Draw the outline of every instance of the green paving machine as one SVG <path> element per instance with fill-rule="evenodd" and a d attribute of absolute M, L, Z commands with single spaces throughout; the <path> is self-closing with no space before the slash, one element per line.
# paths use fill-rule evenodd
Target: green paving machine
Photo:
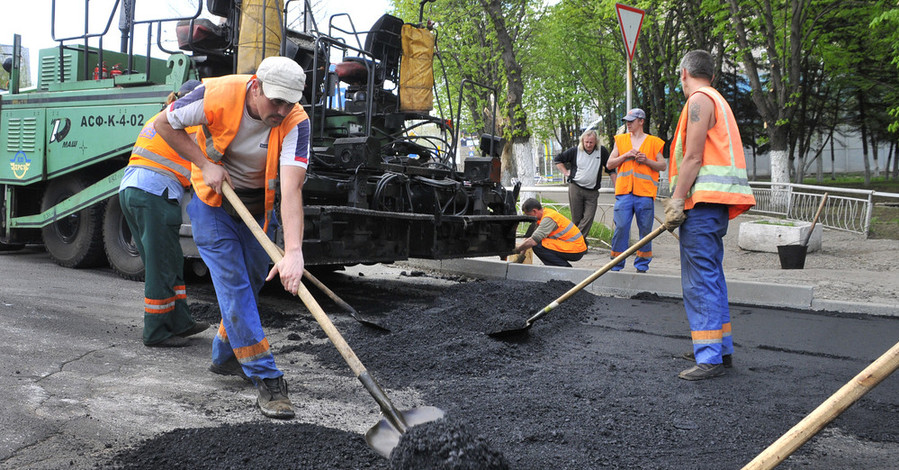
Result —
<path fill-rule="evenodd" d="M 104 29 L 59 38 L 56 32 L 58 4 L 53 0 L 50 24 L 57 47 L 40 50 L 36 87 L 19 90 L 21 36 L 13 35 L 13 56 L 4 63 L 10 77 L 8 89 L 0 94 L 0 251 L 17 250 L 28 244 L 42 244 L 56 264 L 73 268 L 109 265 L 123 277 L 138 280 L 144 269 L 121 211 L 116 193 L 134 142 L 144 123 L 164 107 L 167 97 L 186 81 L 235 73 L 251 73 L 265 55 L 290 56 L 306 70 L 306 91 L 302 102 L 312 122 L 312 152 L 303 193 L 305 208 L 304 255 L 308 266 L 333 269 L 352 264 L 388 263 L 409 258 L 441 259 L 510 254 L 514 246 L 517 224 L 530 219 L 516 214 L 517 187 L 507 191 L 498 180 L 500 138 L 484 134 L 481 139 L 482 156 L 469 156 L 457 163 L 458 128 L 454 129 L 451 100 L 439 108 L 450 109 L 450 117 L 436 115 L 433 104 L 439 98 L 433 84 L 434 34 L 427 25 L 408 23 L 386 14 L 367 31 L 358 32 L 345 14 L 331 16 L 327 33 L 318 31 L 309 1 L 235 0 L 193 0 L 189 14 L 165 18 L 136 18 L 135 7 L 143 0 L 115 0 Z M 191 238 L 190 222 L 185 213 L 181 231 L 187 266 L 199 275 L 204 269 Z M 103 47 L 115 18 L 122 38 L 118 50 Z M 165 47 L 162 34 L 174 28 L 177 49 Z M 146 50 L 135 52 L 135 35 L 146 33 Z M 84 17 L 97 15 L 84 0 Z"/>

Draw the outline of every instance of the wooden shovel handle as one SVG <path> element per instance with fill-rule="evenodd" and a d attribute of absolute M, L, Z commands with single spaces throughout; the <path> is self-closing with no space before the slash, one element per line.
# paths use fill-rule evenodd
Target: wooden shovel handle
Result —
<path fill-rule="evenodd" d="M 852 404 L 877 385 L 899 367 L 899 342 L 867 367 L 853 379 L 842 387 L 796 425 L 745 466 L 742 470 L 772 469 L 786 458 L 838 416 Z"/>
<path fill-rule="evenodd" d="M 298 295 L 357 377 L 365 373 L 366 369 L 323 310 L 301 282 L 297 295 Z M 234 208 L 243 221 L 252 232 L 272 260 L 276 265 L 283 258 L 280 248 L 273 242 L 269 238 L 246 208 L 228 182 L 223 182 L 222 191 L 224 195 Z"/>
<path fill-rule="evenodd" d="M 619 263 L 667 230 L 664 224 L 663 224 L 644 237 L 601 268 L 597 270 L 585 279 L 537 312 L 527 319 L 526 324 L 529 325 L 547 314 L 576 293 L 593 282 L 612 268 Z"/>
<path fill-rule="evenodd" d="M 807 246 L 817 222 L 818 219 L 824 207 L 828 197 L 828 193 L 825 192 L 820 203 L 812 222 L 809 232 L 806 236 L 802 244 L 803 246 Z"/>
<path fill-rule="evenodd" d="M 297 294 L 319 324 L 337 350 L 366 389 L 378 404 L 386 419 L 401 433 L 405 433 L 408 427 L 400 411 L 394 406 L 389 398 L 369 373 L 339 332 L 308 290 L 301 282 Z M 223 194 L 235 209 L 243 221 L 252 232 L 276 265 L 283 257 L 280 247 L 272 242 L 246 208 L 229 183 L 223 181 L 222 190 Z"/>

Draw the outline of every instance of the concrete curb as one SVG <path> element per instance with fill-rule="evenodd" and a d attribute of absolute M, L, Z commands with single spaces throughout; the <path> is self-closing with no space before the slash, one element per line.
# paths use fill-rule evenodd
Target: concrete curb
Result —
<path fill-rule="evenodd" d="M 734 280 L 728 280 L 728 295 L 730 303 L 757 306 L 787 308 L 800 310 L 857 313 L 884 316 L 899 316 L 899 310 L 896 306 L 868 303 L 846 302 L 814 298 L 814 286 L 779 284 Z M 478 258 L 441 260 L 412 259 L 398 263 L 409 267 L 483 279 L 506 279 L 524 281 L 534 281 L 563 280 L 578 284 L 596 271 L 579 268 L 566 268 L 508 263 L 504 261 Z M 650 292 L 663 297 L 682 298 L 680 278 L 676 276 L 629 272 L 607 272 L 584 289 L 598 295 L 611 295 L 617 297 L 630 297 L 642 292 Z"/>

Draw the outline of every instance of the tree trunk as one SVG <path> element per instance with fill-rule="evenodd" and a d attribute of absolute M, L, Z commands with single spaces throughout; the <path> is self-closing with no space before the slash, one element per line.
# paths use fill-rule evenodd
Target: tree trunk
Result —
<path fill-rule="evenodd" d="M 899 179 L 899 148 L 896 148 L 896 142 L 893 142 L 893 179 Z"/>
<path fill-rule="evenodd" d="M 835 146 L 834 139 L 831 139 L 830 145 L 831 161 L 831 179 L 832 181 L 836 179 L 835 174 L 836 174 L 835 167 Z"/>
<path fill-rule="evenodd" d="M 858 95 L 859 117 L 861 136 L 863 151 L 864 177 L 864 184 L 866 187 L 870 185 L 871 178 L 870 163 L 868 156 L 867 127 L 866 124 L 866 107 L 865 98 L 863 92 L 859 90 Z"/>
<path fill-rule="evenodd" d="M 770 156 L 771 178 L 771 183 L 786 183 L 790 182 L 789 173 L 789 153 L 787 147 L 787 135 L 788 131 L 787 126 L 770 126 L 768 131 L 770 142 Z"/>
<path fill-rule="evenodd" d="M 823 156 L 821 155 L 820 154 L 816 161 L 816 182 L 819 183 L 823 183 Z"/>
<path fill-rule="evenodd" d="M 530 158 L 531 152 L 527 153 L 530 164 L 525 167 L 530 176 L 530 181 L 525 181 L 525 175 L 521 173 L 523 166 L 518 164 L 519 157 L 517 146 L 529 142 L 530 134 L 527 123 L 527 114 L 523 106 L 523 93 L 524 87 L 522 75 L 522 67 L 516 57 L 515 41 L 506 23 L 503 11 L 504 3 L 500 0 L 481 0 L 481 4 L 489 16 L 501 50 L 501 59 L 503 63 L 507 86 L 506 91 L 506 110 L 509 126 L 505 134 L 513 137 L 503 150 L 503 183 L 507 184 L 506 175 L 509 183 L 514 174 L 525 184 L 533 184 L 533 162 Z"/>
<path fill-rule="evenodd" d="M 513 184 L 513 178 L 518 180 L 518 168 L 513 148 L 512 142 L 506 142 L 502 151 L 501 158 L 501 176 L 502 184 L 507 187 L 511 187 Z"/>
<path fill-rule="evenodd" d="M 531 138 L 514 138 L 511 147 L 517 169 L 518 177 L 522 182 L 523 187 L 534 186 L 535 165 L 534 162 L 534 148 Z M 522 201 L 529 197 L 534 197 L 533 193 L 522 193 L 518 199 Z"/>
<path fill-rule="evenodd" d="M 880 171 L 878 157 L 878 149 L 877 140 L 872 133 L 871 139 L 871 143 L 873 163 L 874 168 L 873 169 L 873 178 L 880 178 Z"/>

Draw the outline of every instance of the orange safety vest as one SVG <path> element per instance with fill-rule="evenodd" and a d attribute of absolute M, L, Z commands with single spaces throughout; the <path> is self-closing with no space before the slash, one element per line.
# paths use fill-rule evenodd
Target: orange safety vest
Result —
<path fill-rule="evenodd" d="M 615 195 L 632 194 L 638 196 L 655 198 L 658 190 L 659 172 L 654 170 L 647 165 L 641 164 L 632 159 L 628 159 L 620 164 L 617 170 L 617 176 L 615 186 Z M 656 157 L 663 150 L 664 141 L 658 137 L 647 134 L 639 150 L 652 160 L 656 162 Z M 620 155 L 626 153 L 632 149 L 632 141 L 629 133 L 615 135 L 615 144 Z"/>
<path fill-rule="evenodd" d="M 587 247 L 583 236 L 575 224 L 565 217 L 553 209 L 543 208 L 543 217 L 548 217 L 556 223 L 557 227 L 547 236 L 541 242 L 542 246 L 548 249 L 565 253 L 578 253 L 586 251 Z M 538 222 L 542 221 L 542 217 Z"/>
<path fill-rule="evenodd" d="M 246 103 L 247 84 L 255 75 L 231 75 L 204 80 L 205 92 L 203 100 L 207 125 L 202 127 L 206 137 L 205 152 L 208 160 L 218 164 L 237 133 Z M 265 224 L 263 228 L 267 230 L 270 213 L 274 206 L 276 185 L 278 174 L 280 154 L 284 137 L 300 123 L 309 118 L 301 105 L 297 104 L 279 126 L 271 129 L 269 134 L 265 173 Z M 222 205 L 222 196 L 209 187 L 203 179 L 202 171 L 194 165 L 191 177 L 196 195 L 209 206 L 218 207 Z"/>
<path fill-rule="evenodd" d="M 723 97 L 712 87 L 702 87 L 695 93 L 703 93 L 712 98 L 715 108 L 716 125 L 708 131 L 704 146 L 701 167 L 685 201 L 685 210 L 691 209 L 696 203 L 715 203 L 728 205 L 730 220 L 757 204 L 748 182 L 745 160 L 741 138 L 732 110 Z M 678 176 L 678 168 L 685 154 L 685 146 L 688 110 L 685 104 L 678 122 L 672 143 L 669 167 L 669 180 L 672 192 L 676 188 Z"/>
<path fill-rule="evenodd" d="M 154 127 L 154 122 L 162 112 L 149 119 L 139 134 L 129 160 L 128 166 L 137 166 L 168 172 L 175 176 L 182 186 L 186 187 L 190 186 L 191 168 L 191 163 L 183 158 L 158 135 Z M 192 136 L 200 130 L 200 126 L 194 126 L 185 129 L 188 134 Z"/>

